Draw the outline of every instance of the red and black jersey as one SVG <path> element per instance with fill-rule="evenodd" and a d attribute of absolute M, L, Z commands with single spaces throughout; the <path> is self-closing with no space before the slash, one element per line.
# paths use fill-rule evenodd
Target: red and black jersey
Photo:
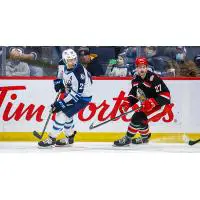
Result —
<path fill-rule="evenodd" d="M 166 85 L 161 78 L 158 77 L 155 73 L 148 71 L 144 79 L 137 75 L 135 77 L 132 81 L 132 88 L 128 96 L 128 101 L 129 101 L 131 106 L 138 102 L 138 101 L 142 101 L 141 102 L 149 98 L 154 98 L 158 104 L 158 105 L 162 106 L 168 104 L 170 104 L 170 92 Z"/>

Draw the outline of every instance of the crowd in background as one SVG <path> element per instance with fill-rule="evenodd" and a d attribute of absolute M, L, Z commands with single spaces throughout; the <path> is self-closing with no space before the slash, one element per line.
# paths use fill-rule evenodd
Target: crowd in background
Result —
<path fill-rule="evenodd" d="M 61 46 L 22 46 L 20 47 L 0 47 L 0 74 L 3 76 L 56 76 L 57 71 L 57 67 L 59 64 L 63 64 L 61 59 L 62 51 L 68 48 L 74 49 L 78 53 L 79 62 L 85 66 L 92 76 L 121 76 L 119 77 L 131 76 L 135 74 L 135 60 L 137 56 L 143 56 L 147 57 L 149 65 L 149 69 L 159 75 L 165 77 L 173 77 L 177 76 L 192 77 L 200 76 L 200 47 L 193 47 L 175 46 L 171 47 L 155 46 L 126 47 L 120 46 L 99 46 L 83 47 L 77 46 L 73 47 Z"/>

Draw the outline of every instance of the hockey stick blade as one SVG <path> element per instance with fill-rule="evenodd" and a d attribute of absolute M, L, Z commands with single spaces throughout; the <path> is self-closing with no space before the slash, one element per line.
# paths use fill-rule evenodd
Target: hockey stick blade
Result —
<path fill-rule="evenodd" d="M 200 139 L 194 141 L 190 140 L 188 144 L 191 146 L 199 142 L 200 142 Z"/>
<path fill-rule="evenodd" d="M 33 134 L 36 138 L 41 139 L 42 139 L 42 137 L 37 131 L 33 131 Z"/>
<path fill-rule="evenodd" d="M 94 125 L 94 121 L 89 127 L 90 130 L 94 128 L 93 123 Z"/>

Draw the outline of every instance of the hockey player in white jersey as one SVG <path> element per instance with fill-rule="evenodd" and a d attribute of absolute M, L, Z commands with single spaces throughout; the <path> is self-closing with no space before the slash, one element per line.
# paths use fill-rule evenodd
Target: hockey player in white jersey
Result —
<path fill-rule="evenodd" d="M 56 118 L 54 122 L 52 127 L 52 131 L 49 133 L 49 137 L 45 140 L 38 143 L 38 145 L 42 147 L 57 146 L 63 146 L 75 143 L 74 142 L 74 137 L 77 131 L 74 131 L 74 127 L 73 116 L 88 105 L 92 98 L 91 91 L 92 80 L 89 73 L 82 65 L 78 63 L 77 55 L 75 51 L 71 49 L 63 50 L 62 57 L 64 65 L 59 65 L 57 78 L 54 82 L 54 87 L 56 92 L 61 91 L 65 93 L 64 99 L 60 100 L 51 105 L 53 113 L 56 113 Z M 56 140 L 56 138 L 61 131 L 64 131 L 66 137 L 60 140 Z"/>

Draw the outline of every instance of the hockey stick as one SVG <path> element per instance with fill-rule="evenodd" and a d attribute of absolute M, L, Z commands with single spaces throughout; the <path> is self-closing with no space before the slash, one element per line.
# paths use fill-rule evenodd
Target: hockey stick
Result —
<path fill-rule="evenodd" d="M 33 134 L 36 138 L 41 139 L 42 139 L 43 136 L 45 132 L 47 126 L 51 117 L 52 113 L 52 107 L 49 112 L 49 114 L 45 124 L 41 135 L 40 136 L 39 132 L 35 131 L 33 131 Z M 58 99 L 61 93 L 61 91 L 59 91 L 54 102 L 55 103 Z"/>
<path fill-rule="evenodd" d="M 189 143 L 188 144 L 192 146 L 193 145 L 199 142 L 200 142 L 200 139 L 195 140 L 193 141 L 194 140 L 189 140 Z"/>
<path fill-rule="evenodd" d="M 105 124 L 111 121 L 113 121 L 123 116 L 133 112 L 133 111 L 137 111 L 141 109 L 142 107 L 137 108 L 139 109 L 129 111 L 121 114 L 121 115 L 118 116 L 109 120 L 108 120 L 96 125 L 92 125 L 94 124 L 94 122 L 91 124 L 89 128 L 90 130 L 96 128 Z"/>

